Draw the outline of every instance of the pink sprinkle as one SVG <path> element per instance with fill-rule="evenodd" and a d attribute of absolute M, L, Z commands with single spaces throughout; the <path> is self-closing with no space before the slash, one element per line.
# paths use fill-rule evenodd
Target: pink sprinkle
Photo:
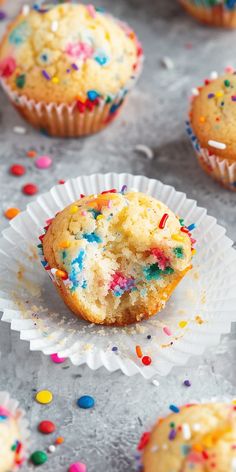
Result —
<path fill-rule="evenodd" d="M 38 157 L 35 161 L 35 164 L 38 169 L 45 169 L 49 168 L 52 164 L 52 159 L 48 156 L 46 155 Z"/>
<path fill-rule="evenodd" d="M 86 216 L 87 214 L 87 212 L 83 210 L 81 213 L 82 216 Z"/>
<path fill-rule="evenodd" d="M 69 472 L 86 472 L 87 470 L 86 465 L 80 462 L 79 462 L 72 464 L 69 468 Z"/>
<path fill-rule="evenodd" d="M 190 238 L 191 243 L 194 244 L 196 243 L 196 239 Z"/>
<path fill-rule="evenodd" d="M 229 66 L 225 68 L 225 72 L 228 73 L 233 73 L 234 72 L 234 68 L 231 66 Z"/>
<path fill-rule="evenodd" d="M 1 406 L 0 407 L 0 416 L 4 416 L 9 417 L 10 415 L 10 413 L 5 407 Z"/>
<path fill-rule="evenodd" d="M 51 359 L 54 363 L 59 364 L 65 362 L 66 358 L 59 358 L 57 353 L 52 354 L 50 355 Z"/>
<path fill-rule="evenodd" d="M 163 270 L 167 269 L 166 268 L 170 263 L 170 261 L 168 257 L 166 257 L 162 249 L 156 248 L 152 248 L 150 252 L 156 258 L 158 265 L 159 269 Z"/>
<path fill-rule="evenodd" d="M 93 49 L 89 44 L 81 42 L 76 42 L 78 43 L 69 43 L 66 47 L 66 53 L 70 56 L 74 58 L 80 59 L 84 61 L 92 56 L 94 51 L 93 50 Z"/>
<path fill-rule="evenodd" d="M 163 328 L 163 332 L 168 336 L 171 336 L 172 334 L 171 330 L 166 326 Z"/>
<path fill-rule="evenodd" d="M 111 200 L 109 200 L 107 206 L 110 210 L 111 208 Z"/>
<path fill-rule="evenodd" d="M 89 14 L 90 14 L 92 18 L 95 18 L 96 16 L 96 11 L 93 5 L 91 4 L 90 3 L 87 7 L 87 10 Z"/>

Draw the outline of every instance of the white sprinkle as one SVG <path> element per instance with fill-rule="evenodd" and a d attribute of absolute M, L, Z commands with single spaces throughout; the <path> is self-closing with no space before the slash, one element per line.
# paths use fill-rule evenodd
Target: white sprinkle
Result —
<path fill-rule="evenodd" d="M 134 150 L 143 154 L 149 159 L 153 159 L 154 155 L 153 151 L 152 150 L 152 149 L 147 146 L 142 144 L 137 144 L 139 145 L 136 145 L 134 149 L 136 149 Z"/>
<path fill-rule="evenodd" d="M 160 385 L 159 381 L 154 379 L 152 382 L 152 384 L 158 387 Z"/>
<path fill-rule="evenodd" d="M 24 127 L 18 126 L 17 126 L 13 127 L 13 129 L 14 133 L 19 134 L 26 134 L 26 129 Z"/>
<path fill-rule="evenodd" d="M 202 430 L 201 429 L 201 425 L 199 423 L 195 423 L 195 425 L 194 423 L 192 429 L 197 432 L 198 431 Z"/>
<path fill-rule="evenodd" d="M 53 453 L 55 452 L 56 448 L 54 445 L 50 445 L 48 448 L 48 452 Z"/>
<path fill-rule="evenodd" d="M 170 57 L 166 56 L 164 56 L 161 60 L 161 65 L 167 69 L 170 70 L 174 68 L 174 63 Z"/>
<path fill-rule="evenodd" d="M 232 470 L 232 472 L 236 472 L 236 458 L 235 456 L 232 460 L 231 466 Z"/>
<path fill-rule="evenodd" d="M 154 453 L 158 451 L 159 450 L 159 446 L 157 445 L 153 445 L 151 449 L 151 452 Z"/>
<path fill-rule="evenodd" d="M 162 446 L 163 451 L 164 450 L 167 450 L 168 448 L 168 446 L 165 442 Z"/>
<path fill-rule="evenodd" d="M 54 20 L 51 24 L 51 30 L 52 32 L 56 32 L 58 29 L 58 21 Z"/>
<path fill-rule="evenodd" d="M 193 88 L 192 91 L 192 95 L 197 96 L 199 95 L 199 90 L 197 88 Z"/>
<path fill-rule="evenodd" d="M 226 149 L 226 144 L 216 141 L 212 140 L 209 140 L 208 143 L 208 145 L 217 149 L 223 150 Z"/>
<path fill-rule="evenodd" d="M 24 5 L 23 5 L 22 9 L 22 13 L 25 17 L 26 16 L 29 14 L 30 10 L 30 6 L 26 4 Z"/>
<path fill-rule="evenodd" d="M 218 78 L 218 73 L 216 71 L 212 71 L 210 75 L 210 77 L 213 81 L 214 80 Z"/>
<path fill-rule="evenodd" d="M 191 432 L 189 424 L 185 423 L 182 425 L 183 437 L 185 440 L 189 440 L 191 437 Z"/>

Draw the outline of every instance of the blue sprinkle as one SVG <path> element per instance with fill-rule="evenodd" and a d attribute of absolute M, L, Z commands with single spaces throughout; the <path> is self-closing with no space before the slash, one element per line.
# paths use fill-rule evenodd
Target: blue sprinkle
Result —
<path fill-rule="evenodd" d="M 87 233 L 83 234 L 83 238 L 87 240 L 90 243 L 95 243 L 93 242 L 100 243 L 102 242 L 102 239 L 94 232 L 92 233 Z"/>
<path fill-rule="evenodd" d="M 191 449 L 191 446 L 187 445 L 182 445 L 181 447 L 181 451 L 183 456 L 187 456 L 189 453 Z"/>
<path fill-rule="evenodd" d="M 149 339 L 151 339 L 151 335 L 147 335 L 147 339 L 151 340 Z"/>
<path fill-rule="evenodd" d="M 101 215 L 101 212 L 94 209 L 90 209 L 87 211 L 93 214 L 91 215 L 93 215 L 96 220 L 98 216 Z"/>
<path fill-rule="evenodd" d="M 41 261 L 41 263 L 43 266 L 44 267 L 48 266 L 47 265 L 47 261 Z"/>
<path fill-rule="evenodd" d="M 102 66 L 106 65 L 109 61 L 109 58 L 105 52 L 101 50 L 97 50 L 99 51 L 96 51 L 96 54 L 94 58 L 97 63 L 98 61 L 98 64 Z"/>
<path fill-rule="evenodd" d="M 6 415 L 0 415 L 0 422 L 4 421 L 8 418 L 7 417 Z"/>
<path fill-rule="evenodd" d="M 87 92 L 88 99 L 92 101 L 97 100 L 95 99 L 99 97 L 99 92 L 98 94 L 95 90 L 91 90 Z"/>
<path fill-rule="evenodd" d="M 89 409 L 95 406 L 95 401 L 93 397 L 86 395 L 85 396 L 81 396 L 77 401 L 77 405 L 81 408 L 84 409 Z"/>
<path fill-rule="evenodd" d="M 82 288 L 85 289 L 87 288 L 87 282 L 85 279 L 82 284 Z"/>
<path fill-rule="evenodd" d="M 195 229 L 196 227 L 197 226 L 193 223 L 193 224 L 190 225 L 186 228 L 190 231 L 191 231 Z"/>
<path fill-rule="evenodd" d="M 180 409 L 175 405 L 171 404 L 169 407 L 170 410 L 175 413 L 179 413 L 180 411 Z"/>
<path fill-rule="evenodd" d="M 21 23 L 11 32 L 11 33 L 9 36 L 9 42 L 14 45 L 16 45 L 16 46 L 21 44 L 26 40 L 29 33 L 28 23 L 25 21 Z"/>
<path fill-rule="evenodd" d="M 118 347 L 114 346 L 113 345 L 112 350 L 113 352 L 117 352 L 118 351 Z"/>

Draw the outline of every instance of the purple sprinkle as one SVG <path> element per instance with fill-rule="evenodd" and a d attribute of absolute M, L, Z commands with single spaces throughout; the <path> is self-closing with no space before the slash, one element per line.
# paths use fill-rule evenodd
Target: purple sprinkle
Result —
<path fill-rule="evenodd" d="M 118 347 L 114 346 L 113 348 L 112 346 L 112 351 L 114 352 L 118 351 Z"/>
<path fill-rule="evenodd" d="M 208 96 L 209 99 L 214 97 L 216 95 L 213 93 L 209 93 Z"/>
<path fill-rule="evenodd" d="M 187 387 L 191 387 L 191 382 L 189 380 L 185 380 L 183 383 L 183 385 Z"/>
<path fill-rule="evenodd" d="M 171 440 L 173 440 L 177 437 L 176 436 L 177 433 L 175 429 L 171 429 L 171 430 L 168 437 L 170 441 Z"/>
<path fill-rule="evenodd" d="M 232 95 L 234 96 L 231 96 L 232 101 L 236 101 L 236 95 Z"/>
<path fill-rule="evenodd" d="M 147 339 L 151 339 L 151 335 L 147 335 Z"/>
<path fill-rule="evenodd" d="M 5 19 L 7 15 L 6 14 L 3 10 L 0 10 L 0 21 L 1 21 Z"/>
<path fill-rule="evenodd" d="M 68 69 L 66 71 L 67 73 L 71 73 L 69 72 L 72 70 Z"/>
<path fill-rule="evenodd" d="M 121 194 L 124 194 L 127 190 L 127 185 L 123 185 L 121 189 Z"/>
<path fill-rule="evenodd" d="M 51 80 L 51 78 L 49 74 L 48 74 L 46 70 L 42 70 L 42 74 L 47 80 Z"/>
<path fill-rule="evenodd" d="M 71 64 L 71 65 L 74 70 L 79 70 L 78 66 L 74 63 Z"/>

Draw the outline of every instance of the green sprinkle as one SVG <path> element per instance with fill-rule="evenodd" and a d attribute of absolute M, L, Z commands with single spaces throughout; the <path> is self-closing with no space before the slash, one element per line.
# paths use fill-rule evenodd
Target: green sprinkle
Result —
<path fill-rule="evenodd" d="M 184 221 L 184 219 L 179 219 L 179 222 L 181 226 L 185 226 Z"/>
<path fill-rule="evenodd" d="M 227 78 L 224 82 L 224 84 L 227 88 L 228 87 L 230 86 L 230 82 Z"/>
<path fill-rule="evenodd" d="M 47 454 L 45 452 L 41 451 L 35 451 L 30 457 L 31 462 L 35 465 L 41 465 L 47 462 L 48 458 Z"/>
<path fill-rule="evenodd" d="M 22 75 L 17 76 L 15 80 L 16 85 L 18 88 L 23 89 L 25 85 L 26 78 L 25 74 L 20 74 Z"/>
<path fill-rule="evenodd" d="M 112 100 L 113 99 L 109 96 L 107 96 L 106 100 L 106 104 L 110 103 Z"/>
<path fill-rule="evenodd" d="M 173 422 L 171 422 L 169 426 L 172 428 L 175 428 L 175 423 Z"/>
<path fill-rule="evenodd" d="M 177 258 L 182 259 L 184 255 L 183 252 L 183 248 L 181 247 L 177 247 L 173 249 L 173 251 Z"/>
<path fill-rule="evenodd" d="M 163 274 L 168 275 L 172 274 L 174 271 L 174 269 L 170 267 L 168 267 L 163 271 L 162 272 Z"/>
<path fill-rule="evenodd" d="M 156 263 L 144 268 L 144 273 L 146 280 L 156 280 L 160 279 L 163 275 L 169 275 L 173 273 L 175 271 L 170 267 L 168 267 L 164 270 L 159 269 L 159 267 L 157 263 Z"/>
<path fill-rule="evenodd" d="M 11 446 L 11 450 L 14 451 L 15 451 L 17 447 L 17 443 L 15 443 Z"/>

